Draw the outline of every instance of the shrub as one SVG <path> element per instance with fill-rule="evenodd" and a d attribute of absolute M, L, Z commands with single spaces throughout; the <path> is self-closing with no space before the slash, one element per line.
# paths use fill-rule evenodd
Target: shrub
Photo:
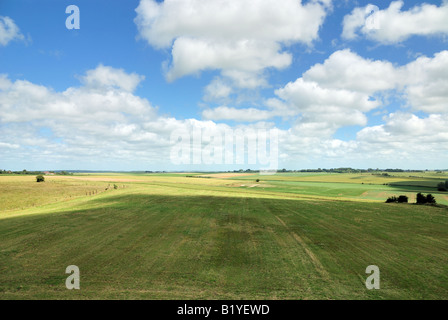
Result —
<path fill-rule="evenodd" d="M 386 201 L 386 203 L 408 203 L 408 197 L 404 195 L 400 195 L 398 198 L 395 196 L 389 197 Z"/>
<path fill-rule="evenodd" d="M 446 182 L 440 182 L 438 185 L 438 191 L 447 191 Z"/>
<path fill-rule="evenodd" d="M 114 189 L 118 189 L 118 187 L 115 183 L 114 185 Z"/>
<path fill-rule="evenodd" d="M 386 200 L 386 203 L 394 203 L 398 202 L 398 199 L 394 196 L 390 197 Z"/>
<path fill-rule="evenodd" d="M 256 179 L 256 182 L 260 182 L 260 179 Z"/>
<path fill-rule="evenodd" d="M 36 176 L 36 181 L 39 182 L 44 182 L 45 180 L 45 179 L 43 175 L 40 175 Z"/>
<path fill-rule="evenodd" d="M 416 197 L 416 203 L 419 204 L 425 204 L 427 203 L 427 199 L 422 193 L 418 193 Z"/>
<path fill-rule="evenodd" d="M 432 195 L 433 194 L 428 194 L 426 197 L 426 202 L 429 204 L 436 204 L 436 200 L 435 199 Z"/>
<path fill-rule="evenodd" d="M 417 204 L 436 204 L 436 200 L 432 194 L 424 195 L 422 193 L 418 193 L 417 196 Z"/>

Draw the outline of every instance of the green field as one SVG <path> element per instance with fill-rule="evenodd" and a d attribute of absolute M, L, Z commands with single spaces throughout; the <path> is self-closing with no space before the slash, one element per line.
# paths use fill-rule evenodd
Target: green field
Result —
<path fill-rule="evenodd" d="M 448 180 L 448 174 L 429 173 L 395 174 L 388 177 L 366 174 L 278 174 L 270 176 L 257 175 L 193 174 L 87 174 L 71 176 L 46 176 L 45 183 L 36 183 L 34 176 L 0 176 L 0 299 L 448 299 L 448 208 L 448 193 L 437 192 L 437 182 Z M 441 206 L 420 206 L 412 204 L 384 204 L 388 196 L 406 194 L 413 203 L 416 192 L 432 193 Z M 368 291 L 365 286 L 365 268 L 376 264 L 381 270 L 381 289 Z M 67 290 L 65 285 L 67 265 L 78 265 L 81 276 L 81 290 Z"/>

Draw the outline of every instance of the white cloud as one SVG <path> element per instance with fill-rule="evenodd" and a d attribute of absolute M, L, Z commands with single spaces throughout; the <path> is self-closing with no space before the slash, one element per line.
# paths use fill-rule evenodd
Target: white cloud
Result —
<path fill-rule="evenodd" d="M 411 106 L 416 110 L 420 110 L 429 113 L 448 113 L 448 51 L 443 51 L 434 55 L 434 58 L 424 57 L 420 57 L 415 61 L 410 63 L 404 67 L 407 78 L 408 85 L 405 92 Z"/>
<path fill-rule="evenodd" d="M 389 115 L 385 118 L 385 124 L 371 127 L 367 127 L 358 132 L 357 139 L 363 146 L 363 148 L 391 150 L 397 153 L 405 153 L 412 157 L 420 156 L 424 158 L 431 156 L 435 154 L 439 154 L 446 158 L 448 149 L 448 116 L 435 114 L 422 118 L 410 113 L 397 112 Z"/>
<path fill-rule="evenodd" d="M 294 128 L 301 136 L 314 137 L 324 137 L 329 138 L 340 128 L 346 126 L 365 126 L 367 122 L 366 112 L 370 111 L 380 106 L 381 102 L 372 96 L 378 91 L 392 89 L 396 82 L 393 65 L 387 62 L 366 60 L 347 49 L 333 53 L 323 64 L 316 64 L 303 74 L 303 77 L 296 80 L 275 91 L 277 98 L 268 100 L 267 105 L 274 109 L 272 114 L 295 116 L 300 115 Z"/>
<path fill-rule="evenodd" d="M 145 80 L 145 77 L 137 74 L 136 73 L 128 74 L 122 69 L 116 69 L 108 66 L 104 66 L 100 64 L 97 68 L 87 71 L 85 76 L 81 77 L 82 82 L 88 87 L 93 88 L 107 89 L 116 88 L 124 90 L 129 92 L 133 92 L 141 81 Z"/>
<path fill-rule="evenodd" d="M 273 116 L 271 112 L 254 108 L 249 108 L 241 109 L 233 108 L 225 106 L 221 106 L 216 108 L 204 110 L 202 113 L 203 118 L 207 120 L 213 120 L 217 121 L 226 120 L 233 120 L 241 122 L 256 122 L 269 119 Z"/>
<path fill-rule="evenodd" d="M 348 49 L 334 52 L 323 64 L 316 64 L 303 74 L 303 78 L 308 81 L 316 81 L 321 85 L 326 87 L 333 88 L 350 90 L 372 94 L 378 91 L 390 90 L 405 78 L 397 71 L 393 64 L 387 61 L 365 59 Z"/>
<path fill-rule="evenodd" d="M 15 163 L 25 167 L 41 169 L 46 166 L 63 166 L 58 168 L 111 169 L 149 169 L 169 165 L 171 144 L 170 135 L 175 130 L 191 131 L 193 127 L 202 128 L 212 133 L 224 132 L 229 126 L 208 121 L 200 121 L 193 119 L 180 120 L 164 116 L 160 116 L 148 101 L 130 92 L 137 82 L 129 80 L 142 78 L 134 74 L 129 74 L 120 69 L 101 66 L 96 69 L 87 71 L 85 76 L 79 78 L 85 83 L 80 87 L 70 87 L 63 91 L 59 91 L 24 80 L 11 81 L 6 75 L 0 75 L 0 149 L 2 154 L 0 165 Z M 103 70 L 107 70 L 107 74 L 112 75 L 112 82 L 102 81 Z M 118 82 L 113 76 L 118 74 L 125 80 Z"/>
<path fill-rule="evenodd" d="M 207 70 L 221 70 L 223 75 L 235 81 L 235 85 L 247 88 L 252 88 L 266 84 L 264 72 L 266 68 L 284 68 L 290 65 L 292 60 L 290 53 L 282 51 L 282 45 L 301 43 L 309 45 L 318 38 L 318 32 L 332 1 L 310 1 L 304 4 L 296 0 L 284 0 L 280 6 L 276 0 L 243 1 L 235 0 L 210 0 L 206 1 L 194 0 L 169 0 L 159 3 L 153 0 L 142 0 L 138 6 L 135 22 L 139 30 L 140 37 L 156 48 L 172 48 L 172 61 L 167 72 L 167 79 L 171 81 L 177 78 Z M 242 73 L 245 80 L 238 82 Z"/>
<path fill-rule="evenodd" d="M 10 41 L 17 40 L 23 40 L 24 38 L 23 33 L 22 35 L 18 26 L 17 26 L 11 18 L 4 16 L 0 16 L 0 46 L 6 46 Z"/>
<path fill-rule="evenodd" d="M 250 126 L 238 124 L 237 128 L 271 128 L 276 124 L 265 122 L 274 117 L 282 117 L 293 125 L 288 129 L 279 131 L 280 158 L 284 167 L 297 168 L 324 166 L 396 167 L 398 162 L 408 166 L 421 167 L 432 161 L 431 167 L 442 167 L 448 160 L 448 111 L 446 94 L 448 51 L 443 51 L 431 57 L 420 57 L 405 66 L 395 66 L 386 61 L 365 59 L 347 49 L 331 54 L 323 63 L 314 65 L 300 77 L 275 91 L 276 97 L 266 101 L 267 109 L 222 107 L 202 111 L 204 121 L 192 119 L 182 120 L 159 115 L 149 101 L 132 93 L 144 77 L 102 65 L 80 77 L 83 85 L 60 91 L 24 80 L 11 81 L 6 75 L 0 75 L 0 148 L 2 155 L 0 163 L 20 163 L 23 168 L 39 163 L 62 163 L 64 169 L 72 167 L 116 169 L 168 168 L 176 169 L 170 165 L 170 135 L 175 130 L 183 129 L 190 132 L 194 126 L 214 132 L 222 132 L 232 127 L 213 121 L 228 120 L 251 122 Z M 382 105 L 381 99 L 373 100 L 389 90 L 395 90 L 407 99 L 412 108 L 385 116 L 383 124 L 363 128 L 353 140 L 345 141 L 334 138 L 337 130 L 345 126 L 368 126 L 366 113 Z M 217 76 L 209 88 L 212 95 L 225 99 L 229 92 L 228 82 Z M 49 134 L 40 134 L 40 128 L 48 128 Z M 416 111 L 426 111 L 429 115 L 421 115 Z"/>
<path fill-rule="evenodd" d="M 325 16 L 325 6 L 317 1 L 310 1 L 303 6 L 300 1 L 287 0 L 283 1 L 280 7 L 276 1 L 268 0 L 244 1 L 226 0 L 210 0 L 206 2 L 199 0 L 167 0 L 161 3 L 151 0 L 142 0 L 136 10 L 137 16 L 135 21 L 143 38 L 147 40 L 150 44 L 160 48 L 170 47 L 175 39 L 183 37 L 233 40 L 250 39 L 265 41 L 282 42 L 296 41 L 310 43 L 317 38 L 318 30 Z M 327 5 L 331 2 L 326 0 Z"/>
<path fill-rule="evenodd" d="M 3 128 L 2 140 L 12 144 L 23 145 L 35 144 L 42 146 L 42 141 L 32 142 L 33 135 L 23 138 L 24 132 L 30 133 L 37 128 L 49 126 L 56 137 L 63 139 L 71 147 L 78 147 L 82 146 L 99 148 L 108 141 L 120 140 L 120 137 L 126 137 L 130 140 L 136 140 L 144 132 L 143 123 L 157 120 L 156 111 L 147 100 L 134 95 L 128 91 L 134 88 L 141 77 L 135 74 L 127 74 L 122 70 L 101 66 L 96 69 L 88 71 L 86 76 L 82 78 L 85 85 L 78 88 L 71 87 L 61 92 L 57 92 L 50 88 L 23 80 L 10 81 L 5 75 L 0 76 L 0 123 L 9 124 Z M 113 79 L 109 82 L 102 82 L 103 70 Z M 115 79 L 113 75 L 120 75 L 121 80 Z M 40 136 L 37 132 L 34 136 Z M 123 143 L 117 142 L 117 146 Z"/>
<path fill-rule="evenodd" d="M 415 111 L 423 111 L 431 114 L 448 114 L 448 51 L 439 52 L 432 57 L 420 57 L 405 66 L 395 66 L 387 61 L 365 59 L 349 50 L 342 50 L 334 53 L 324 63 L 314 65 L 298 79 L 275 91 L 277 98 L 270 99 L 265 103 L 273 110 L 266 115 L 274 116 L 278 115 L 299 116 L 293 128 L 294 132 L 305 137 L 314 137 L 329 138 L 341 127 L 358 125 L 364 127 L 367 123 L 366 113 L 384 105 L 390 94 L 394 98 L 402 99 L 403 108 L 409 106 Z M 370 132 L 374 136 L 379 133 L 377 128 L 372 128 Z M 394 134 L 398 132 L 390 129 L 389 133 Z"/>
<path fill-rule="evenodd" d="M 383 44 L 390 44 L 402 42 L 410 37 L 415 35 L 428 36 L 444 34 L 448 34 L 448 1 L 444 0 L 440 6 L 425 3 L 415 6 L 407 11 L 401 11 L 404 1 L 392 1 L 387 9 L 377 11 L 374 16 L 378 24 L 378 28 L 370 28 L 366 26 L 366 20 L 369 10 L 366 10 L 367 6 L 360 8 L 355 8 L 350 15 L 344 16 L 342 37 L 346 39 L 354 39 L 361 35 Z"/>
<path fill-rule="evenodd" d="M 347 110 L 349 111 L 354 109 L 365 112 L 369 111 L 378 106 L 378 102 L 374 101 L 370 101 L 368 95 L 351 90 L 343 89 L 323 88 L 316 82 L 310 81 L 306 81 L 302 78 L 298 78 L 295 82 L 291 82 L 281 89 L 276 90 L 276 95 L 292 104 L 296 108 L 298 112 L 321 113 L 330 111 L 332 109 L 339 111 Z"/>
<path fill-rule="evenodd" d="M 149 117 L 154 114 L 154 110 L 146 100 L 133 95 L 128 92 L 120 90 L 106 90 L 102 91 L 94 90 L 85 87 L 77 88 L 69 88 L 63 92 L 56 92 L 44 86 L 34 84 L 24 80 L 18 80 L 14 82 L 9 82 L 8 89 L 0 91 L 0 107 L 1 109 L 0 122 L 23 122 L 39 120 L 53 120 L 58 119 L 69 120 L 74 123 L 86 123 L 91 122 L 98 123 L 110 121 L 118 121 L 124 119 L 125 115 L 144 118 Z"/>
<path fill-rule="evenodd" d="M 12 144 L 8 143 L 0 142 L 0 149 L 6 148 L 13 149 L 18 149 L 20 146 L 16 144 Z"/>
<path fill-rule="evenodd" d="M 342 114 L 346 110 L 356 110 L 362 112 L 367 112 L 379 106 L 381 97 L 393 91 L 393 96 L 406 99 L 407 103 L 414 111 L 423 111 L 429 113 L 448 113 L 448 51 L 442 51 L 431 57 L 422 56 L 404 66 L 396 66 L 387 61 L 366 59 L 347 49 L 333 53 L 324 63 L 315 65 L 305 72 L 302 77 L 277 90 L 276 95 L 301 112 L 324 112 L 328 113 L 339 108 Z"/>
<path fill-rule="evenodd" d="M 225 74 L 234 79 L 238 79 L 238 76 L 232 76 L 232 72 L 243 72 L 251 74 L 257 74 L 267 67 L 273 67 L 279 69 L 284 68 L 290 65 L 292 59 L 290 54 L 284 53 L 279 53 L 280 45 L 275 43 L 267 43 L 251 40 L 242 40 L 226 42 L 187 38 L 179 38 L 174 44 L 172 50 L 173 59 L 171 68 L 167 73 L 167 79 L 170 81 L 183 76 L 196 73 L 202 70 L 209 70 L 218 69 L 225 70 Z"/>
<path fill-rule="evenodd" d="M 204 100 L 207 101 L 211 101 L 215 100 L 216 101 L 225 100 L 229 97 L 232 92 L 232 87 L 224 82 L 223 80 L 218 77 L 217 76 L 210 84 L 206 86 L 204 92 L 205 90 Z"/>

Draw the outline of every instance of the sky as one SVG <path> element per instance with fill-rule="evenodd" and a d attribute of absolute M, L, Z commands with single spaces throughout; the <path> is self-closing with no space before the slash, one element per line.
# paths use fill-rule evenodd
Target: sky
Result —
<path fill-rule="evenodd" d="M 342 167 L 365 168 L 448 169 L 448 0 L 431 1 L 277 0 L 69 0 L 0 0 L 0 170 L 66 170 L 167 171 L 332 168 Z M 70 9 L 74 4 L 80 12 Z"/>

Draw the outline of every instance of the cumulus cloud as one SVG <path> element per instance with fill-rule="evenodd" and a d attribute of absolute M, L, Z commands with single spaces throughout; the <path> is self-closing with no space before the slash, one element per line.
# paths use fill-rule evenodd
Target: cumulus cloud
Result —
<path fill-rule="evenodd" d="M 107 66 L 100 64 L 97 68 L 87 71 L 85 76 L 80 77 L 82 81 L 87 87 L 105 89 L 116 88 L 121 89 L 125 91 L 132 92 L 135 90 L 139 83 L 145 79 L 145 77 L 137 74 L 136 73 L 128 74 L 122 69 L 118 69 Z"/>
<path fill-rule="evenodd" d="M 0 124 L 8 124 L 0 126 L 3 145 L 0 147 L 5 148 L 5 142 L 13 146 L 20 145 L 22 153 L 32 152 L 34 147 L 43 148 L 53 156 L 74 157 L 78 158 L 87 157 L 97 153 L 107 156 L 114 153 L 121 154 L 124 150 L 143 149 L 142 143 L 137 147 L 139 141 L 156 146 L 164 141 L 156 135 L 148 134 L 146 127 L 153 122 L 157 121 L 157 111 L 147 100 L 134 95 L 131 92 L 143 77 L 133 74 L 127 74 L 122 70 L 100 65 L 97 69 L 87 71 L 86 75 L 81 78 L 84 84 L 80 87 L 70 87 L 63 91 L 56 91 L 50 88 L 24 80 L 11 81 L 6 75 L 0 75 Z M 40 134 L 39 128 L 46 128 L 51 134 L 47 136 Z"/>
<path fill-rule="evenodd" d="M 408 84 L 405 91 L 408 100 L 413 109 L 423 111 L 429 113 L 448 113 L 448 51 L 443 51 L 435 54 L 433 58 L 423 56 L 410 63 L 404 67 L 404 72 L 407 76 L 407 80 Z"/>
<path fill-rule="evenodd" d="M 392 71 L 396 69 L 388 62 L 366 60 L 349 50 L 343 50 L 334 53 L 322 64 L 316 64 L 303 74 L 301 78 L 289 83 L 275 91 L 277 98 L 270 99 L 266 103 L 274 110 L 272 114 L 285 114 L 299 116 L 293 129 L 303 136 L 312 137 L 324 137 L 329 138 L 340 128 L 346 126 L 365 126 L 367 122 L 366 113 L 380 106 L 381 102 L 373 97 L 377 91 L 394 88 L 396 80 L 394 76 L 388 80 Z"/>
<path fill-rule="evenodd" d="M 10 17 L 2 16 L 0 16 L 0 46 L 5 46 L 10 42 L 14 40 L 23 40 L 24 38 L 23 34 L 21 33 L 19 28 Z"/>
<path fill-rule="evenodd" d="M 6 75 L 0 75 L 0 151 L 2 155 L 0 163 L 20 163 L 29 167 L 62 165 L 64 169 L 69 168 L 97 169 L 101 168 L 120 169 L 124 170 L 150 168 L 165 166 L 170 163 L 170 152 L 172 148 L 171 134 L 177 130 L 190 133 L 196 128 L 206 131 L 210 135 L 222 134 L 231 128 L 225 124 L 218 124 L 209 120 L 200 121 L 193 119 L 180 120 L 170 117 L 158 115 L 156 110 L 149 101 L 130 92 L 143 77 L 136 74 L 127 73 L 123 70 L 101 65 L 95 69 L 87 71 L 85 75 L 79 77 L 83 84 L 79 87 L 70 87 L 63 91 L 56 91 L 52 88 L 36 84 L 26 80 L 12 80 Z M 119 79 L 113 76 L 119 75 Z"/>
<path fill-rule="evenodd" d="M 290 54 L 283 52 L 279 54 L 280 45 L 275 43 L 267 45 L 263 42 L 251 40 L 241 40 L 228 42 L 186 38 L 179 38 L 173 45 L 172 51 L 173 59 L 171 68 L 167 73 L 167 79 L 170 81 L 183 76 L 196 73 L 202 70 L 208 70 L 219 69 L 224 70 L 224 74 L 235 80 L 239 78 L 238 72 L 243 72 L 256 75 L 266 68 L 271 67 L 281 69 L 290 65 L 292 58 Z M 237 71 L 236 77 L 232 74 Z"/>
<path fill-rule="evenodd" d="M 434 114 L 426 117 L 419 117 L 414 114 L 408 113 L 398 112 L 389 115 L 384 119 L 386 124 L 363 128 L 357 135 L 357 140 L 359 144 L 359 152 L 369 152 L 379 158 L 383 157 L 392 162 L 394 158 L 397 160 L 400 158 L 407 161 L 421 162 L 427 165 L 432 161 L 442 167 L 448 159 L 448 132 L 446 129 L 448 125 L 448 119 L 447 115 Z"/>
<path fill-rule="evenodd" d="M 281 69 L 290 65 L 292 60 L 291 54 L 282 50 L 282 46 L 298 43 L 309 45 L 318 38 L 318 31 L 324 20 L 331 2 L 312 0 L 304 4 L 296 0 L 283 0 L 281 6 L 274 0 L 243 1 L 235 0 L 230 1 L 214 0 L 205 1 L 195 0 L 167 0 L 163 2 L 157 2 L 153 0 L 142 0 L 136 10 L 137 14 L 135 21 L 138 28 L 140 37 L 156 48 L 171 49 L 172 60 L 166 75 L 169 81 L 187 75 L 194 74 L 206 70 L 221 70 L 223 75 L 235 81 L 236 86 L 251 88 L 264 85 L 266 81 L 263 71 L 267 68 Z"/>
<path fill-rule="evenodd" d="M 373 6 L 369 4 L 368 6 L 354 9 L 350 14 L 344 17 L 342 38 L 351 40 L 363 36 L 383 44 L 390 44 L 402 42 L 414 35 L 427 36 L 448 34 L 448 1 L 444 0 L 440 6 L 425 3 L 415 6 L 407 11 L 401 11 L 404 2 L 400 0 L 391 2 L 388 8 L 383 10 L 379 10 L 372 16 L 368 17 Z M 366 24 L 366 19 L 376 19 L 376 27 L 373 28 Z"/>
<path fill-rule="evenodd" d="M 387 61 L 366 59 L 348 49 L 335 52 L 322 63 L 317 64 L 311 67 L 298 79 L 289 83 L 275 91 L 276 97 L 264 101 L 269 110 L 253 108 L 234 108 L 225 106 L 204 110 L 202 114 L 203 118 L 218 121 L 229 120 L 249 122 L 265 121 L 274 117 L 281 117 L 288 120 L 295 120 L 293 127 L 295 133 L 305 137 L 317 137 L 330 139 L 338 129 L 348 126 L 366 126 L 368 122 L 366 114 L 374 109 L 385 106 L 389 97 L 399 98 L 404 108 L 409 107 L 414 111 L 421 111 L 431 114 L 444 114 L 448 113 L 447 105 L 448 101 L 448 51 L 439 52 L 432 57 L 422 56 L 406 65 L 398 66 Z M 218 80 L 215 84 L 222 84 Z"/>
<path fill-rule="evenodd" d="M 68 120 L 75 122 L 83 122 L 88 121 L 98 123 L 110 121 L 117 121 L 125 118 L 124 113 L 134 116 L 150 117 L 154 110 L 147 101 L 128 92 L 120 90 L 109 90 L 99 91 L 90 89 L 86 87 L 76 88 L 69 88 L 62 92 L 55 92 L 51 89 L 41 85 L 37 85 L 25 80 L 18 80 L 14 82 L 9 81 L 7 88 L 0 91 L 0 105 L 1 109 L 0 122 L 25 122 L 29 121 L 57 119 Z"/>
<path fill-rule="evenodd" d="M 221 121 L 222 120 L 233 120 L 241 122 L 256 122 L 266 120 L 272 117 L 271 112 L 254 108 L 249 108 L 239 109 L 225 106 L 221 106 L 216 108 L 204 110 L 202 113 L 203 118 L 209 120 Z"/>
<path fill-rule="evenodd" d="M 404 76 L 398 72 L 393 64 L 387 61 L 375 60 L 366 59 L 353 52 L 349 49 L 334 52 L 324 63 L 312 66 L 309 70 L 304 73 L 303 78 L 308 81 L 314 81 L 325 87 L 350 90 L 372 94 L 377 91 L 382 91 L 391 89 L 404 80 Z"/>
<path fill-rule="evenodd" d="M 314 65 L 296 80 L 275 91 L 276 98 L 269 99 L 266 103 L 272 110 L 263 116 L 287 115 L 291 117 L 296 117 L 296 122 L 292 129 L 295 134 L 299 134 L 303 137 L 330 139 L 338 129 L 347 126 L 366 126 L 368 122 L 366 113 L 377 108 L 384 106 L 389 95 L 400 99 L 403 108 L 411 107 L 411 111 L 422 111 L 430 114 L 430 120 L 418 121 L 412 118 L 419 123 L 430 123 L 438 114 L 448 114 L 448 108 L 448 51 L 439 52 L 432 57 L 420 57 L 406 65 L 396 66 L 387 61 L 366 59 L 349 50 L 342 50 L 334 53 L 322 63 Z M 394 137 L 400 134 L 398 129 L 392 129 L 396 121 L 406 123 L 407 127 L 413 122 L 409 119 L 404 120 L 394 114 L 393 121 L 388 118 L 388 125 L 383 127 L 368 127 L 363 130 L 359 137 L 366 140 L 367 135 L 371 137 L 370 142 L 390 136 Z M 434 126 L 443 131 L 435 122 L 431 122 Z M 409 131 L 420 132 L 416 127 Z"/>
<path fill-rule="evenodd" d="M 206 86 L 204 92 L 205 90 L 204 99 L 206 101 L 224 101 L 228 99 L 228 98 L 232 93 L 232 87 L 228 84 L 224 82 L 221 78 L 217 77 L 211 82 L 211 83 Z"/>
<path fill-rule="evenodd" d="M 435 166 L 448 162 L 448 113 L 446 91 L 448 75 L 448 51 L 439 52 L 432 57 L 423 56 L 403 66 L 394 65 L 387 61 L 366 59 L 349 50 L 341 50 L 332 54 L 324 61 L 311 67 L 300 77 L 275 91 L 275 97 L 266 101 L 264 108 L 234 108 L 226 104 L 202 112 L 203 120 L 188 119 L 184 120 L 159 115 L 149 101 L 132 93 L 144 77 L 124 70 L 101 65 L 79 77 L 81 85 L 60 91 L 25 80 L 12 80 L 6 75 L 0 75 L 0 163 L 58 163 L 65 164 L 63 169 L 81 166 L 86 169 L 109 168 L 113 169 L 148 168 L 157 164 L 160 168 L 173 168 L 169 164 L 172 142 L 169 137 L 175 129 L 190 132 L 198 127 L 213 134 L 219 134 L 235 128 L 272 128 L 276 125 L 267 121 L 274 117 L 285 117 L 291 124 L 290 128 L 279 131 L 279 155 L 284 167 L 313 167 L 316 162 L 330 166 L 350 166 L 357 162 L 363 166 L 394 166 L 398 158 L 411 166 L 422 167 L 431 158 Z M 391 90 L 396 91 L 406 99 L 403 110 L 386 115 L 381 125 L 368 126 L 366 113 L 382 105 L 381 95 Z M 355 125 L 364 127 L 353 140 L 345 141 L 334 138 L 338 128 Z M 217 76 L 209 87 L 211 94 L 224 99 L 231 93 L 227 83 Z M 223 120 L 250 122 L 233 127 L 216 121 Z"/>
<path fill-rule="evenodd" d="M 327 112 L 334 108 L 336 110 L 351 110 L 368 111 L 378 106 L 377 102 L 369 100 L 369 96 L 352 90 L 344 89 L 337 89 L 321 87 L 318 82 L 306 81 L 302 78 L 298 78 L 295 82 L 291 82 L 281 89 L 276 90 L 275 94 L 284 100 L 291 102 L 293 106 L 297 108 L 298 112 L 303 112 L 322 113 Z"/>

